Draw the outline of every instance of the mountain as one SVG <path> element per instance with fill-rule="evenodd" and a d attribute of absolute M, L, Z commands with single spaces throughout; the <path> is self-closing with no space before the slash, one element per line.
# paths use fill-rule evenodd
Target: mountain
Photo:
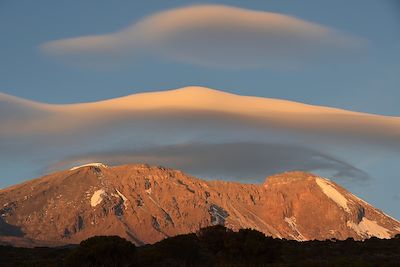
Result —
<path fill-rule="evenodd" d="M 0 233 L 2 242 L 25 246 L 42 244 L 53 245 L 76 243 L 95 235 L 119 235 L 139 245 L 156 242 L 170 236 L 193 232 L 202 227 L 219 224 L 235 230 L 242 228 L 252 228 L 274 237 L 298 240 L 327 239 L 344 239 L 351 237 L 359 240 L 374 236 L 381 238 L 389 238 L 400 232 L 400 222 L 390 217 L 333 182 L 309 173 L 299 172 L 288 172 L 268 177 L 263 184 L 243 184 L 235 182 L 217 181 L 205 181 L 185 174 L 181 171 L 141 164 L 109 167 L 101 163 L 91 163 L 55 173 L 4 189 L 0 190 Z"/>

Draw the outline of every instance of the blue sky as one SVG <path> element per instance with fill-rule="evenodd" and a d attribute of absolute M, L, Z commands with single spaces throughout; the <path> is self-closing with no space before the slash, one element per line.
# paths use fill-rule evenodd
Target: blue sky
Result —
<path fill-rule="evenodd" d="M 301 2 L 289 1 L 205 1 L 200 3 L 221 3 L 247 8 L 282 13 L 327 26 L 367 39 L 369 43 L 367 51 L 358 57 L 332 62 L 325 62 L 295 70 L 247 69 L 232 70 L 221 68 L 210 68 L 155 58 L 143 60 L 123 67 L 108 69 L 96 69 L 66 65 L 39 52 L 38 46 L 47 41 L 90 34 L 99 34 L 115 31 L 156 12 L 199 2 L 176 1 L 148 1 L 139 4 L 135 1 L 58 1 L 11 1 L 3 0 L 0 4 L 0 31 L 2 38 L 0 45 L 0 89 L 5 93 L 46 102 L 64 103 L 96 100 L 125 95 L 137 92 L 169 89 L 190 85 L 200 85 L 243 94 L 282 98 L 314 104 L 326 105 L 381 114 L 398 115 L 400 107 L 396 102 L 400 97 L 399 53 L 400 35 L 398 31 L 400 20 L 398 10 L 394 1 L 334 1 L 330 2 L 312 1 Z"/>
<path fill-rule="evenodd" d="M 54 103 L 87 102 L 150 91 L 159 91 L 193 85 L 205 86 L 233 93 L 283 99 L 384 115 L 400 116 L 400 31 L 400 5 L 393 1 L 262 1 L 203 1 L 199 2 L 177 1 L 15 1 L 2 0 L 0 4 L 0 92 L 41 102 Z M 134 60 L 128 59 L 123 64 L 95 66 L 71 62 L 68 57 L 58 57 L 42 51 L 41 46 L 49 42 L 68 38 L 116 32 L 157 13 L 194 4 L 219 4 L 254 10 L 283 14 L 329 28 L 363 42 L 356 50 L 348 51 L 343 55 L 336 51 L 322 50 L 326 55 L 317 60 L 289 67 L 259 66 L 241 67 L 239 63 L 233 68 L 225 64 L 215 66 L 165 57 L 154 54 L 141 56 Z M 352 191 L 398 218 L 400 214 L 397 203 L 400 196 L 396 190 L 400 185 L 398 177 L 400 159 L 398 150 L 376 149 L 365 149 L 359 146 L 347 148 L 342 143 L 340 148 L 319 146 L 318 150 L 350 163 L 368 174 L 372 179 L 366 184 L 343 181 Z M 12 153 L 5 152 L 1 155 L 2 165 L 7 177 L 0 182 L 0 186 L 6 186 L 41 174 L 45 165 L 43 158 L 33 160 L 31 153 L 17 147 Z M 69 148 L 62 152 L 48 152 L 50 156 L 70 157 L 74 154 L 90 153 L 94 148 L 89 146 L 78 149 Z M 14 161 L 19 158 L 25 161 L 25 168 L 18 168 Z M 27 145 L 35 140 L 23 139 Z M 7 147 L 13 142 L 4 139 Z M 7 158 L 9 154 L 17 156 Z M 47 153 L 44 148 L 40 153 Z M 248 135 L 245 141 L 251 140 Z"/>

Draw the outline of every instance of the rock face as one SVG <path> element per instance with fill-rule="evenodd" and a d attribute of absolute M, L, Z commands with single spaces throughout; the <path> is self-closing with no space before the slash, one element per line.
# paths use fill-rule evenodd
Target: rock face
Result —
<path fill-rule="evenodd" d="M 219 224 L 237 230 L 241 228 L 252 228 L 274 237 L 299 240 L 322 239 L 345 239 L 349 237 L 363 239 L 373 236 L 381 238 L 389 238 L 400 232 L 400 223 L 329 180 L 308 173 L 298 172 L 288 172 L 267 178 L 264 184 L 259 185 L 220 181 L 206 181 L 189 176 L 180 171 L 140 164 L 111 167 L 96 163 L 82 166 L 55 173 L 8 188 L 0 190 L 0 240 L 4 243 L 26 246 L 39 244 L 56 245 L 79 242 L 94 235 L 119 235 L 139 245 L 156 242 L 167 237 L 195 231 L 202 227 Z"/>

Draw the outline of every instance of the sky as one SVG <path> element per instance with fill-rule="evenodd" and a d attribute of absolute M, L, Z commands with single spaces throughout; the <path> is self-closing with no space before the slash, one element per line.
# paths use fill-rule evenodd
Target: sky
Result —
<path fill-rule="evenodd" d="M 399 199 L 400 144 L 398 120 L 389 129 L 393 134 L 376 134 L 374 128 L 387 127 L 379 124 L 355 125 L 357 136 L 324 127 L 322 132 L 302 131 L 295 127 L 280 128 L 270 124 L 264 127 L 223 117 L 213 120 L 207 115 L 196 117 L 197 126 L 175 115 L 169 119 L 175 130 L 153 115 L 146 124 L 142 117 L 98 126 L 101 134 L 95 135 L 85 126 L 57 132 L 34 132 L 30 127 L 16 134 L 22 123 L 28 121 L 39 126 L 43 117 L 53 113 L 44 107 L 19 102 L 9 95 L 44 103 L 59 104 L 91 102 L 145 92 L 162 91 L 193 85 L 207 87 L 236 94 L 289 100 L 303 103 L 395 117 L 400 115 L 400 74 L 400 5 L 394 1 L 204 1 L 198 2 L 178 1 L 18 1 L 0 0 L 0 92 L 5 93 L 0 100 L 0 118 L 3 126 L 0 135 L 0 158 L 3 171 L 0 187 L 8 186 L 87 159 L 99 159 L 116 163 L 143 160 L 170 165 L 210 179 L 217 178 L 256 182 L 275 172 L 296 168 L 323 173 L 338 181 L 352 191 L 396 218 L 400 218 Z M 184 164 L 182 158 L 193 157 L 199 164 Z M 206 160 L 213 155 L 221 161 L 221 167 Z M 63 120 L 73 120 L 77 115 L 68 115 Z M 239 162 L 247 162 L 240 167 L 231 167 Z M 82 133 L 75 135 L 75 129 L 82 129 Z M 339 123 L 336 127 L 350 127 Z M 141 124 L 141 132 L 135 125 Z"/>

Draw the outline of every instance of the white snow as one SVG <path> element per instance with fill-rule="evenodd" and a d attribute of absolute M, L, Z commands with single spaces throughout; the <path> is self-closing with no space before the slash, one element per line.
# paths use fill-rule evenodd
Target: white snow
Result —
<path fill-rule="evenodd" d="M 354 230 L 356 233 L 362 237 L 370 237 L 374 236 L 379 238 L 383 238 L 387 239 L 391 237 L 391 235 L 389 230 L 381 226 L 375 221 L 370 220 L 365 217 L 364 217 L 359 224 L 353 223 L 355 222 L 349 221 L 347 222 L 347 226 Z"/>
<path fill-rule="evenodd" d="M 296 218 L 293 216 L 291 217 L 286 217 L 285 216 L 284 221 L 287 222 L 290 227 L 297 235 L 298 236 L 292 236 L 298 241 L 305 241 L 306 239 L 300 232 L 297 228 L 296 222 Z"/>
<path fill-rule="evenodd" d="M 120 198 L 121 197 L 122 199 L 124 204 L 125 210 L 128 208 L 127 201 L 128 203 L 128 200 L 117 188 L 116 191 Z"/>
<path fill-rule="evenodd" d="M 226 217 L 218 211 L 218 209 L 214 207 L 212 207 L 213 214 L 217 215 L 219 217 L 224 220 L 226 219 Z"/>
<path fill-rule="evenodd" d="M 105 193 L 106 192 L 102 189 L 95 191 L 91 198 L 91 206 L 94 207 L 101 203 L 103 199 L 104 198 L 102 198 Z"/>
<path fill-rule="evenodd" d="M 70 169 L 71 171 L 74 170 L 84 167 L 92 166 L 96 167 L 100 167 L 107 168 L 108 166 L 102 163 L 96 162 L 92 163 L 90 163 L 86 164 L 73 167 Z"/>
<path fill-rule="evenodd" d="M 350 213 L 351 212 L 347 204 L 347 199 L 337 190 L 335 188 L 334 184 L 333 184 L 328 180 L 321 178 L 316 178 L 315 180 L 318 185 L 322 190 L 325 195 L 326 195 L 338 205 L 343 208 L 346 212 Z"/>

